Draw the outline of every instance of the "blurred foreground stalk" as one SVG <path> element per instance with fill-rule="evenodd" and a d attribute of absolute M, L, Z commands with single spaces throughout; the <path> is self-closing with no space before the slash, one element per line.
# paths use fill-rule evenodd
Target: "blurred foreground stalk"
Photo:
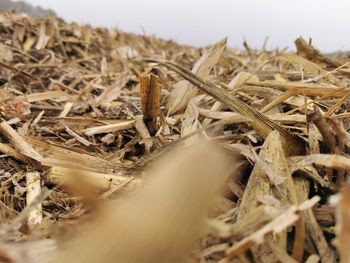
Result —
<path fill-rule="evenodd" d="M 107 205 L 97 220 L 91 223 L 91 231 L 80 236 L 70 244 L 66 244 L 66 250 L 60 253 L 54 262 L 73 262 L 77 263 L 112 262 L 134 263 L 139 262 L 184 262 L 189 256 L 195 242 L 199 237 L 208 212 L 218 192 L 232 170 L 233 163 L 217 148 L 209 143 L 204 144 L 174 152 L 156 163 L 149 172 L 149 176 L 140 187 L 128 196 L 117 202 Z"/>

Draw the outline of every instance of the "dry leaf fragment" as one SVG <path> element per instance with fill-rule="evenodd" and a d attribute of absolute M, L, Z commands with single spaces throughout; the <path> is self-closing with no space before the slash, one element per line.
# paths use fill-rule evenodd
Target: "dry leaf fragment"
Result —
<path fill-rule="evenodd" d="M 39 50 L 44 49 L 48 43 L 50 39 L 51 38 L 47 35 L 46 34 L 46 25 L 45 21 L 42 21 L 40 25 L 39 33 L 39 37 L 36 44 L 35 48 Z"/>
<path fill-rule="evenodd" d="M 255 75 L 254 74 L 242 71 L 243 72 L 240 72 L 232 79 L 228 85 L 229 88 L 233 90 L 240 88 L 247 80 L 255 81 L 259 81 L 258 77 Z"/>
<path fill-rule="evenodd" d="M 277 196 L 284 204 L 288 204 L 287 190 L 286 186 L 287 180 L 287 172 L 284 165 L 284 159 L 283 152 L 280 151 L 281 146 L 278 131 L 273 131 L 266 139 L 257 159 L 257 161 L 251 174 L 245 190 L 243 196 L 240 206 L 240 212 L 237 219 L 241 219 L 248 213 L 258 205 L 258 201 L 261 197 L 274 194 L 272 187 L 274 185 L 279 189 L 278 194 L 283 196 Z M 283 179 L 284 184 L 281 185 L 280 180 Z M 277 181 L 278 185 L 275 185 Z"/>
<path fill-rule="evenodd" d="M 207 81 L 210 72 L 213 67 L 218 63 L 219 59 L 226 47 L 227 43 L 227 39 L 225 38 L 211 47 L 207 49 L 193 67 L 192 72 L 194 74 Z M 175 84 L 170 94 L 169 94 L 167 106 L 169 114 L 172 114 L 182 110 L 187 106 L 189 99 L 196 95 L 197 89 L 194 87 L 187 81 L 182 80 Z"/>
<path fill-rule="evenodd" d="M 189 134 L 194 132 L 198 129 L 200 124 L 198 120 L 199 113 L 197 108 L 193 101 L 194 100 L 190 100 L 184 114 L 181 126 L 181 137 L 183 137 Z M 195 135 L 190 138 L 189 138 L 185 141 L 185 145 L 190 145 L 197 142 L 199 138 L 198 135 Z"/>
<path fill-rule="evenodd" d="M 305 157 L 300 161 L 294 164 L 291 168 L 293 172 L 297 170 L 310 165 L 311 164 L 324 165 L 322 166 L 333 168 L 349 170 L 350 168 L 350 158 L 344 156 L 332 154 L 312 154 Z"/>
<path fill-rule="evenodd" d="M 272 131 L 266 139 L 261 149 L 253 170 L 251 174 L 243 195 L 238 216 L 238 221 L 243 220 L 248 213 L 257 208 L 260 199 L 266 196 L 270 195 L 280 200 L 283 206 L 293 203 L 296 203 L 295 193 L 293 197 L 293 184 L 286 166 L 286 162 L 281 143 L 280 136 L 278 131 Z M 257 249 L 253 251 L 254 257 L 260 258 L 262 262 L 269 262 L 272 251 L 264 244 L 264 253 L 260 253 Z M 274 237 L 274 242 L 283 249 L 286 247 L 287 239 L 287 233 L 284 232 Z"/>
<path fill-rule="evenodd" d="M 266 235 L 270 233 L 275 233 L 275 234 L 279 233 L 284 230 L 289 226 L 295 223 L 299 218 L 298 213 L 302 211 L 306 210 L 314 206 L 321 198 L 315 195 L 313 198 L 304 202 L 299 205 L 293 205 L 280 215 L 278 216 L 272 221 L 264 226 L 256 232 L 240 241 L 235 244 L 230 248 L 226 250 L 226 254 L 227 258 L 219 262 L 229 262 L 228 260 L 241 254 L 251 247 L 256 244 L 262 244 Z"/>
<path fill-rule="evenodd" d="M 319 50 L 315 49 L 314 47 L 310 45 L 301 37 L 300 37 L 294 41 L 297 49 L 297 54 L 306 58 L 312 61 L 314 61 L 320 63 L 324 63 L 328 66 L 333 67 L 331 68 L 336 68 L 342 66 L 340 65 L 342 64 L 335 60 L 321 54 Z"/>
<path fill-rule="evenodd" d="M 302 69 L 308 72 L 313 72 L 324 73 L 325 71 L 321 66 L 310 61 L 300 56 L 293 54 L 285 54 L 287 55 L 283 55 L 277 56 L 273 59 L 275 60 L 285 62 L 287 62 L 294 65 L 298 71 L 302 66 Z"/>

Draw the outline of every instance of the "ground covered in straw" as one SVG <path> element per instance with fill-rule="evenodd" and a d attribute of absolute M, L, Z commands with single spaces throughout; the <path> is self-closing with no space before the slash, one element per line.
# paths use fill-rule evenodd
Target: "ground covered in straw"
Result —
<path fill-rule="evenodd" d="M 350 145 L 349 82 L 350 73 L 349 58 L 344 55 L 325 56 L 301 37 L 295 41 L 296 53 L 281 49 L 266 50 L 265 45 L 259 50 L 252 49 L 245 42 L 241 51 L 229 48 L 224 39 L 206 48 L 194 48 L 155 38 L 66 23 L 58 18 L 34 19 L 15 13 L 0 13 L 0 153 L 0 262 L 325 262 L 350 262 L 349 245 L 350 196 L 347 184 L 350 161 L 348 154 Z"/>

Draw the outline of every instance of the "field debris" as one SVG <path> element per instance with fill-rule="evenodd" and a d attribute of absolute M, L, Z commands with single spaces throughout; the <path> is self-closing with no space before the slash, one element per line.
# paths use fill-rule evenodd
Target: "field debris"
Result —
<path fill-rule="evenodd" d="M 260 50 L 251 49 L 246 41 L 242 50 L 228 48 L 226 37 L 206 48 L 195 48 L 156 38 L 66 22 L 56 17 L 36 19 L 14 12 L 0 13 L 0 262 L 219 262 L 350 262 L 349 241 L 350 198 L 349 193 L 350 150 L 349 57 L 341 54 L 330 57 L 316 49 L 317 44 L 299 37 L 295 42 L 296 52 L 280 49 L 266 50 L 265 44 Z"/>

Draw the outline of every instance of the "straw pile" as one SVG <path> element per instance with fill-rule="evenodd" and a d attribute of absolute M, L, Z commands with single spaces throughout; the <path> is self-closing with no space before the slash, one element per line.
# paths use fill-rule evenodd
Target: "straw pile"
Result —
<path fill-rule="evenodd" d="M 0 262 L 328 262 L 350 262 L 349 245 L 350 200 L 348 183 L 350 135 L 349 86 L 350 69 L 348 57 L 327 57 L 300 37 L 295 42 L 297 53 L 291 53 L 284 50 L 253 50 L 245 42 L 243 51 L 228 48 L 224 39 L 207 48 L 197 49 L 154 38 L 66 23 L 58 18 L 34 19 L 15 13 L 1 13 L 0 18 L 0 109 L 1 113 L 0 136 Z"/>

